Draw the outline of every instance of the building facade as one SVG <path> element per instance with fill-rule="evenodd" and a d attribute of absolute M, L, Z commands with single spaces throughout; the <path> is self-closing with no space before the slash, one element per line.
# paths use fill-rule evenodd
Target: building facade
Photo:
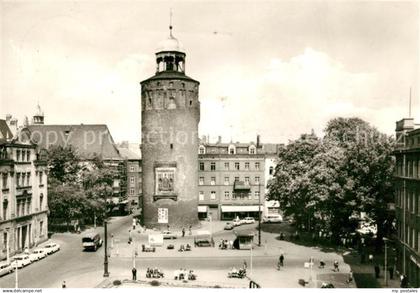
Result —
<path fill-rule="evenodd" d="M 26 248 L 30 248 L 48 239 L 48 216 L 47 177 L 47 165 L 46 161 L 41 159 L 35 145 L 30 142 L 28 138 L 22 137 L 21 141 L 4 139 L 0 139 L 0 240 L 0 259 L 6 259 L 11 256 L 22 251 Z M 4 128 L 6 124 L 5 120 L 0 120 L 0 128 Z"/>
<path fill-rule="evenodd" d="M 395 207 L 397 223 L 398 249 L 397 265 L 399 271 L 407 276 L 410 286 L 416 288 L 420 287 L 420 125 L 414 124 L 414 120 L 411 118 L 399 120 L 396 124 L 396 138 L 397 140 L 394 153 L 396 159 L 395 178 Z"/>
<path fill-rule="evenodd" d="M 258 138 L 256 143 L 222 143 L 220 142 L 211 144 L 202 141 L 198 150 L 199 155 L 198 170 L 198 213 L 200 219 L 210 218 L 213 220 L 231 220 L 237 217 L 242 218 L 249 216 L 258 219 L 260 215 L 264 214 L 266 187 L 266 159 L 272 155 L 273 150 L 260 144 Z"/>
<path fill-rule="evenodd" d="M 197 166 L 198 162 L 198 125 L 200 118 L 200 105 L 198 97 L 199 82 L 185 75 L 185 59 L 186 55 L 181 44 L 172 34 L 172 27 L 170 27 L 170 37 L 161 43 L 156 54 L 156 72 L 154 76 L 141 82 L 141 104 L 142 162 L 143 222 L 148 227 L 164 227 L 168 225 L 177 227 L 198 224 L 197 210 L 198 178 Z"/>
<path fill-rule="evenodd" d="M 126 194 L 129 209 L 133 211 L 141 207 L 142 183 L 142 170 L 141 157 L 135 153 L 129 150 L 128 148 L 118 147 L 118 150 L 121 156 L 125 161 L 126 172 L 127 182 L 127 196 Z"/>

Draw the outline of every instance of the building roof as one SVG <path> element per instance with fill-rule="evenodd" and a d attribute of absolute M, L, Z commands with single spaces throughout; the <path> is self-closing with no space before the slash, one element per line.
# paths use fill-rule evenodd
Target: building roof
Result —
<path fill-rule="evenodd" d="M 29 125 L 21 131 L 28 132 L 32 141 L 37 144 L 42 149 L 47 149 L 51 146 L 73 146 L 77 151 L 80 158 L 88 160 L 98 156 L 105 160 L 120 160 L 121 157 L 107 126 L 102 124 L 96 125 L 87 125 L 82 124 L 78 125 Z"/>
<path fill-rule="evenodd" d="M 127 148 L 119 147 L 117 148 L 122 158 L 129 160 L 141 160 L 141 157 L 132 151 Z"/>
<path fill-rule="evenodd" d="M 6 120 L 0 119 L 0 142 L 5 142 L 13 138 L 13 134 L 10 129 L 6 122 Z"/>
<path fill-rule="evenodd" d="M 184 73 L 176 71 L 161 71 L 163 72 L 158 72 L 153 76 L 147 79 L 142 81 L 141 84 L 142 84 L 146 82 L 154 80 L 171 79 L 176 79 L 183 80 L 192 81 L 199 84 L 199 82 L 185 75 Z"/>
<path fill-rule="evenodd" d="M 157 53 L 162 52 L 178 52 L 185 53 L 184 47 L 180 41 L 174 37 L 173 38 L 172 32 L 169 37 L 166 39 L 160 42 L 158 46 Z"/>

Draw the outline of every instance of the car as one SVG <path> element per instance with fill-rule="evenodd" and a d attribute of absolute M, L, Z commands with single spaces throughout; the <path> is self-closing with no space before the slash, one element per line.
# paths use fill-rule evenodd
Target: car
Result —
<path fill-rule="evenodd" d="M 85 251 L 86 250 L 91 250 L 95 251 L 99 248 L 98 247 L 102 246 L 103 241 L 98 233 L 90 233 L 85 235 L 84 235 L 82 239 L 82 245 Z"/>
<path fill-rule="evenodd" d="M 8 274 L 14 271 L 15 269 L 15 268 L 11 263 L 3 262 L 4 263 L 0 263 L 0 277 Z"/>
<path fill-rule="evenodd" d="M 168 230 L 162 232 L 163 236 L 163 239 L 175 239 L 178 237 L 175 234 Z"/>
<path fill-rule="evenodd" d="M 232 230 L 234 228 L 233 224 L 232 224 L 229 222 L 228 221 L 225 225 L 224 230 Z"/>
<path fill-rule="evenodd" d="M 12 265 L 15 266 L 17 265 L 18 269 L 20 269 L 32 263 L 28 255 L 26 254 L 21 254 L 13 257 Z"/>
<path fill-rule="evenodd" d="M 255 223 L 255 219 L 252 217 L 246 217 L 244 220 L 245 223 L 247 224 L 251 224 Z"/>
<path fill-rule="evenodd" d="M 46 254 L 51 254 L 56 252 L 60 250 L 60 245 L 57 244 L 53 242 L 52 242 L 45 244 L 42 248 L 48 253 Z"/>
<path fill-rule="evenodd" d="M 264 217 L 263 218 L 263 223 L 281 223 L 283 220 L 282 216 L 278 214 L 274 214 L 276 215 L 268 215 Z"/>
<path fill-rule="evenodd" d="M 39 260 L 47 256 L 47 252 L 43 249 L 42 248 L 38 248 L 31 252 L 25 252 L 24 254 L 29 256 L 31 262 L 34 262 Z"/>
<path fill-rule="evenodd" d="M 234 219 L 232 223 L 234 227 L 239 226 L 243 224 L 240 219 L 236 218 L 237 219 Z"/>

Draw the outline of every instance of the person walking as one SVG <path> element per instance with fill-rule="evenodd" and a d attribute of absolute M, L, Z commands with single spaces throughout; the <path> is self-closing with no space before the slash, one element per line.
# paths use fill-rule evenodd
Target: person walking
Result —
<path fill-rule="evenodd" d="M 334 270 L 335 272 L 339 272 L 339 264 L 337 260 L 335 260 L 334 263 Z"/>
<path fill-rule="evenodd" d="M 380 277 L 380 268 L 378 264 L 376 264 L 374 268 L 375 272 L 375 277 L 378 278 Z"/>
<path fill-rule="evenodd" d="M 189 229 L 189 235 L 192 235 L 192 227 L 190 224 Z"/>
<path fill-rule="evenodd" d="M 279 258 L 279 264 L 282 268 L 284 265 L 284 256 L 282 253 Z"/>
<path fill-rule="evenodd" d="M 132 241 L 131 230 L 128 230 L 129 234 L 128 244 L 131 244 Z"/>
<path fill-rule="evenodd" d="M 66 288 L 66 281 L 64 280 L 62 284 L 62 288 Z"/>
<path fill-rule="evenodd" d="M 243 267 L 246 271 L 247 267 L 247 263 L 245 259 L 243 263 Z"/>
<path fill-rule="evenodd" d="M 135 281 L 136 281 L 136 277 L 137 271 L 135 267 L 133 267 L 132 272 L 132 280 Z"/>
<path fill-rule="evenodd" d="M 185 235 L 185 228 L 183 226 L 182 231 L 182 237 L 186 236 Z"/>

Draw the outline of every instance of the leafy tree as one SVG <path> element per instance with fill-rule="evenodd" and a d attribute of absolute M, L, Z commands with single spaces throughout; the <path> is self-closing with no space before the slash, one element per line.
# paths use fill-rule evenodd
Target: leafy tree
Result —
<path fill-rule="evenodd" d="M 77 181 L 79 172 L 81 169 L 80 163 L 79 165 L 80 160 L 75 149 L 71 146 L 64 147 L 60 146 L 53 146 L 48 149 L 47 159 L 49 170 L 49 179 L 55 179 L 63 183 L 73 183 Z"/>

